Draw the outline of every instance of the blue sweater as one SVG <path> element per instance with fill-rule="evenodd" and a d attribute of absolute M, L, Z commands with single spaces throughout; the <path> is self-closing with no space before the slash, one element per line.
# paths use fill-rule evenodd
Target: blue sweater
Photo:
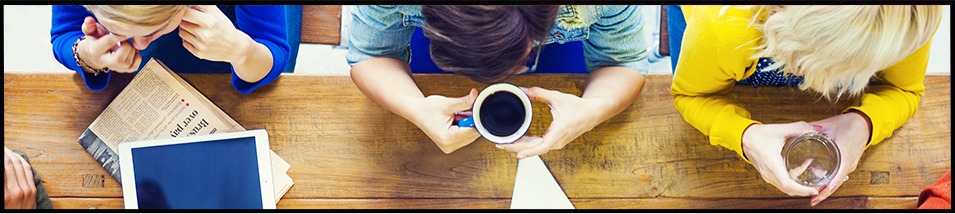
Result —
<path fill-rule="evenodd" d="M 232 84 L 239 93 L 248 93 L 261 86 L 272 82 L 285 70 L 290 53 L 290 49 L 287 39 L 285 6 L 240 5 L 234 6 L 219 5 L 220 10 L 232 20 L 237 29 L 249 35 L 253 40 L 266 46 L 271 52 L 273 59 L 273 65 L 268 75 L 261 80 L 253 83 L 243 81 L 235 73 L 234 69 L 230 63 L 210 61 L 198 58 L 183 47 L 182 40 L 178 34 L 178 29 L 156 39 L 144 50 L 139 51 L 143 59 L 139 69 L 143 68 L 150 58 L 157 58 L 175 72 L 188 73 L 232 73 Z M 81 26 L 85 17 L 94 15 L 83 7 L 79 5 L 53 5 L 52 10 L 52 20 L 51 41 L 55 58 L 66 67 L 81 74 L 89 89 L 96 91 L 104 89 L 109 81 L 110 74 L 96 76 L 82 71 L 72 54 L 72 45 L 79 38 L 84 36 Z"/>

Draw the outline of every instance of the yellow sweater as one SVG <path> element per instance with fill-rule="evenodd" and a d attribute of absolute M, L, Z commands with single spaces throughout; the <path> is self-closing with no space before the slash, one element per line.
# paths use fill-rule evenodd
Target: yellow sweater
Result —
<path fill-rule="evenodd" d="M 737 81 L 745 79 L 754 73 L 757 61 L 749 58 L 755 51 L 756 42 L 750 42 L 762 36 L 762 32 L 751 27 L 748 21 L 753 14 L 752 10 L 732 8 L 727 10 L 723 16 L 719 16 L 722 6 L 681 6 L 687 23 L 682 44 L 682 49 L 673 79 L 671 92 L 674 97 L 674 105 L 688 123 L 708 136 L 711 144 L 723 146 L 736 152 L 748 162 L 742 152 L 742 133 L 750 124 L 762 124 L 751 119 L 750 113 L 736 100 L 735 94 L 729 93 Z M 868 86 L 854 105 L 843 111 L 858 110 L 870 118 L 872 130 L 868 146 L 875 145 L 890 135 L 916 112 L 920 98 L 924 91 L 923 81 L 926 69 L 931 41 L 901 61 L 877 74 L 882 84 Z"/>

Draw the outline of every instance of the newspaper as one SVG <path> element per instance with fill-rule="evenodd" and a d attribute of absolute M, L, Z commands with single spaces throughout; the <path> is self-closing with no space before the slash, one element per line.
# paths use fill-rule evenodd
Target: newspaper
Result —
<path fill-rule="evenodd" d="M 117 181 L 121 181 L 119 159 L 117 152 L 119 143 L 158 139 L 183 137 L 240 131 L 245 131 L 245 129 L 194 88 L 156 59 L 151 59 L 147 64 L 91 124 L 78 139 L 78 143 L 86 149 Z M 293 183 L 291 179 L 286 173 L 290 165 L 271 151 L 273 175 L 277 202 Z"/>

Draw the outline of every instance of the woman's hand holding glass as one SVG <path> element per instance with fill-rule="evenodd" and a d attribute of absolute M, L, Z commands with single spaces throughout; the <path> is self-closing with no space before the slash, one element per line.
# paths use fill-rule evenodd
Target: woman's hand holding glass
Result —
<path fill-rule="evenodd" d="M 754 124 L 747 128 L 742 135 L 742 144 L 743 152 L 760 174 L 764 180 L 790 196 L 806 196 L 819 194 L 819 191 L 814 188 L 801 185 L 791 178 L 790 173 L 785 164 L 781 152 L 787 138 L 797 136 L 805 133 L 814 131 L 810 123 L 800 122 L 781 124 Z"/>
<path fill-rule="evenodd" d="M 810 204 L 814 206 L 827 198 L 848 179 L 848 174 L 855 170 L 869 139 L 870 127 L 863 113 L 855 111 L 847 113 L 838 115 L 822 120 L 810 122 L 800 122 L 785 124 L 768 124 L 764 125 L 756 124 L 749 127 L 743 134 L 743 151 L 765 180 L 791 196 L 802 196 L 813 195 Z M 838 145 L 842 159 L 839 170 L 831 181 L 817 189 L 800 185 L 793 180 L 782 159 L 780 153 L 786 139 L 810 131 L 819 132 L 828 136 Z M 806 169 L 803 167 L 797 167 L 801 171 Z M 802 165 L 807 165 L 810 160 Z"/>
<path fill-rule="evenodd" d="M 819 131 L 828 136 L 837 144 L 841 154 L 842 159 L 839 170 L 831 181 L 822 187 L 819 195 L 813 197 L 810 204 L 814 206 L 827 198 L 848 179 L 848 174 L 855 170 L 869 140 L 870 136 L 870 132 L 869 123 L 866 119 L 863 113 L 856 111 L 851 111 L 846 113 L 827 118 L 822 120 L 810 122 L 814 127 L 821 127 Z"/>

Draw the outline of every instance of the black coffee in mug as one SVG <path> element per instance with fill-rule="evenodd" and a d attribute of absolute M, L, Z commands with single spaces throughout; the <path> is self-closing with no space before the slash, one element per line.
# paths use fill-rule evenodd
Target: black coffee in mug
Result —
<path fill-rule="evenodd" d="M 488 96 L 481 105 L 480 110 L 480 118 L 488 132 L 494 135 L 502 137 L 512 135 L 520 129 L 525 119 L 525 108 L 520 98 L 516 95 L 507 91 L 498 91 Z"/>
<path fill-rule="evenodd" d="M 514 85 L 506 83 L 498 83 L 489 86 L 482 90 L 475 99 L 472 109 L 472 116 L 457 121 L 457 127 L 473 127 L 486 139 L 491 142 L 498 144 L 505 144 L 512 143 L 521 138 L 528 130 L 532 121 L 533 113 L 530 98 L 518 87 Z"/>

